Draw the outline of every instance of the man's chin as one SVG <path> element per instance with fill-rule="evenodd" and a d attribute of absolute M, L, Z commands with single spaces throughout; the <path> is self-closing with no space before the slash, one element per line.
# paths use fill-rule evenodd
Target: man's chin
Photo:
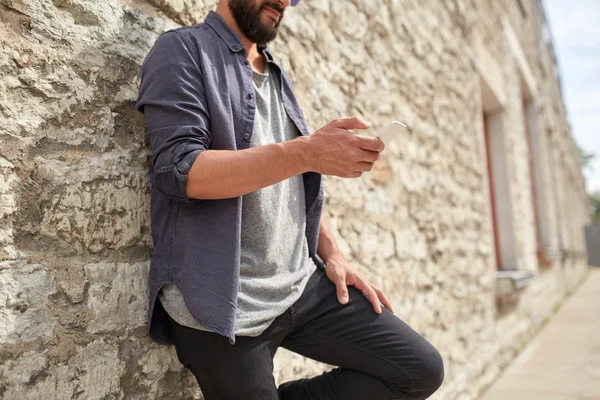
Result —
<path fill-rule="evenodd" d="M 261 20 L 262 29 L 263 31 L 267 31 L 274 35 L 276 35 L 278 31 L 277 27 L 277 23 L 273 23 L 271 22 L 267 23 L 263 23 Z"/>

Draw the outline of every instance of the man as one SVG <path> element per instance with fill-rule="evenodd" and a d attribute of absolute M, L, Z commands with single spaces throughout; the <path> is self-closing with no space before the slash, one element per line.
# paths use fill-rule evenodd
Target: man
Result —
<path fill-rule="evenodd" d="M 275 38 L 286 8 L 300 0 L 232 0 L 221 0 L 204 24 L 172 30 L 160 36 L 144 62 L 138 109 L 144 113 L 152 149 L 150 176 L 152 185 L 151 220 L 154 249 L 149 280 L 149 333 L 156 342 L 175 345 L 179 361 L 194 374 L 207 400 L 228 399 L 258 400 L 331 399 L 425 399 L 439 387 L 443 379 L 443 363 L 439 354 L 426 340 L 392 314 L 392 307 L 383 292 L 360 276 L 343 257 L 322 214 L 323 197 L 321 174 L 351 178 L 370 170 L 385 146 L 379 139 L 355 134 L 352 129 L 367 129 L 369 124 L 356 117 L 335 120 L 310 135 L 287 75 L 275 62 L 265 45 Z M 289 382 L 276 388 L 273 376 L 273 357 L 278 346 L 339 367 L 318 377 Z"/>

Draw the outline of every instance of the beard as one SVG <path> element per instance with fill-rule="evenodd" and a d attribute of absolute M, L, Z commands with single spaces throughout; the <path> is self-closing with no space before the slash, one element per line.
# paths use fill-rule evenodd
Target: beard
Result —
<path fill-rule="evenodd" d="M 278 28 L 283 17 L 284 11 L 277 3 L 267 0 L 257 5 L 254 4 L 256 0 L 229 0 L 229 8 L 242 34 L 249 40 L 260 45 L 265 45 L 277 37 Z M 266 6 L 280 13 L 280 19 L 274 24 L 264 24 L 261 20 L 261 14 Z"/>

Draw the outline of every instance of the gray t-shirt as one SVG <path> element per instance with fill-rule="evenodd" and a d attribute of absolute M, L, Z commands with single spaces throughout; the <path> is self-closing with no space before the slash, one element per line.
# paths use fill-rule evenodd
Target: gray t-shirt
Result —
<path fill-rule="evenodd" d="M 279 316 L 299 298 L 316 266 L 310 257 L 305 232 L 306 225 L 305 196 L 302 174 L 243 196 L 242 205 L 242 217 L 240 279 L 235 330 L 236 336 L 259 336 Z M 259 146 L 293 139 L 298 136 L 297 128 L 289 118 L 283 106 L 279 91 L 280 83 L 276 74 L 266 70 L 264 74 L 253 71 L 253 80 L 256 98 L 256 110 L 253 133 L 250 146 Z M 201 330 L 208 330 L 198 323 L 186 306 L 182 294 L 175 284 L 165 284 L 158 296 L 167 313 L 179 324 Z"/>

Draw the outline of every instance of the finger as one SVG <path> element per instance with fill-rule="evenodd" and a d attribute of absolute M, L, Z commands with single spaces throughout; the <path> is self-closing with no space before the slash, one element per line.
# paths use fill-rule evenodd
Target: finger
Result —
<path fill-rule="evenodd" d="M 336 284 L 336 292 L 338 299 L 339 303 L 344 305 L 348 303 L 349 299 L 348 291 L 345 276 L 341 276 L 340 278 L 336 279 L 335 286 Z"/>
<path fill-rule="evenodd" d="M 389 310 L 393 313 L 394 313 L 394 311 L 390 301 L 383 291 L 377 287 L 372 285 L 371 285 L 373 289 L 376 293 L 381 303 Z"/>
<path fill-rule="evenodd" d="M 373 151 L 361 149 L 358 151 L 360 152 L 359 159 L 360 161 L 364 161 L 373 163 L 378 160 L 381 154 L 381 153 L 374 151 Z"/>
<path fill-rule="evenodd" d="M 374 289 L 365 281 L 359 278 L 354 286 L 361 291 L 370 301 L 374 309 L 377 314 L 381 314 L 382 312 L 381 308 L 381 304 L 377 295 Z"/>
<path fill-rule="evenodd" d="M 368 289 L 365 294 L 368 297 L 370 301 L 373 306 L 374 311 L 378 314 L 382 314 L 381 302 L 380 301 L 376 293 L 371 287 L 369 291 Z"/>
<path fill-rule="evenodd" d="M 360 135 L 357 135 L 358 141 L 358 146 L 364 150 L 368 150 L 381 153 L 385 149 L 385 145 L 379 138 Z"/>
<path fill-rule="evenodd" d="M 358 170 L 364 172 L 372 170 L 373 164 L 372 162 L 364 162 L 362 161 L 357 163 L 358 167 Z"/>
<path fill-rule="evenodd" d="M 370 123 L 358 117 L 354 116 L 349 118 L 342 118 L 332 121 L 332 124 L 337 128 L 348 130 L 355 129 L 368 129 L 371 125 Z"/>

